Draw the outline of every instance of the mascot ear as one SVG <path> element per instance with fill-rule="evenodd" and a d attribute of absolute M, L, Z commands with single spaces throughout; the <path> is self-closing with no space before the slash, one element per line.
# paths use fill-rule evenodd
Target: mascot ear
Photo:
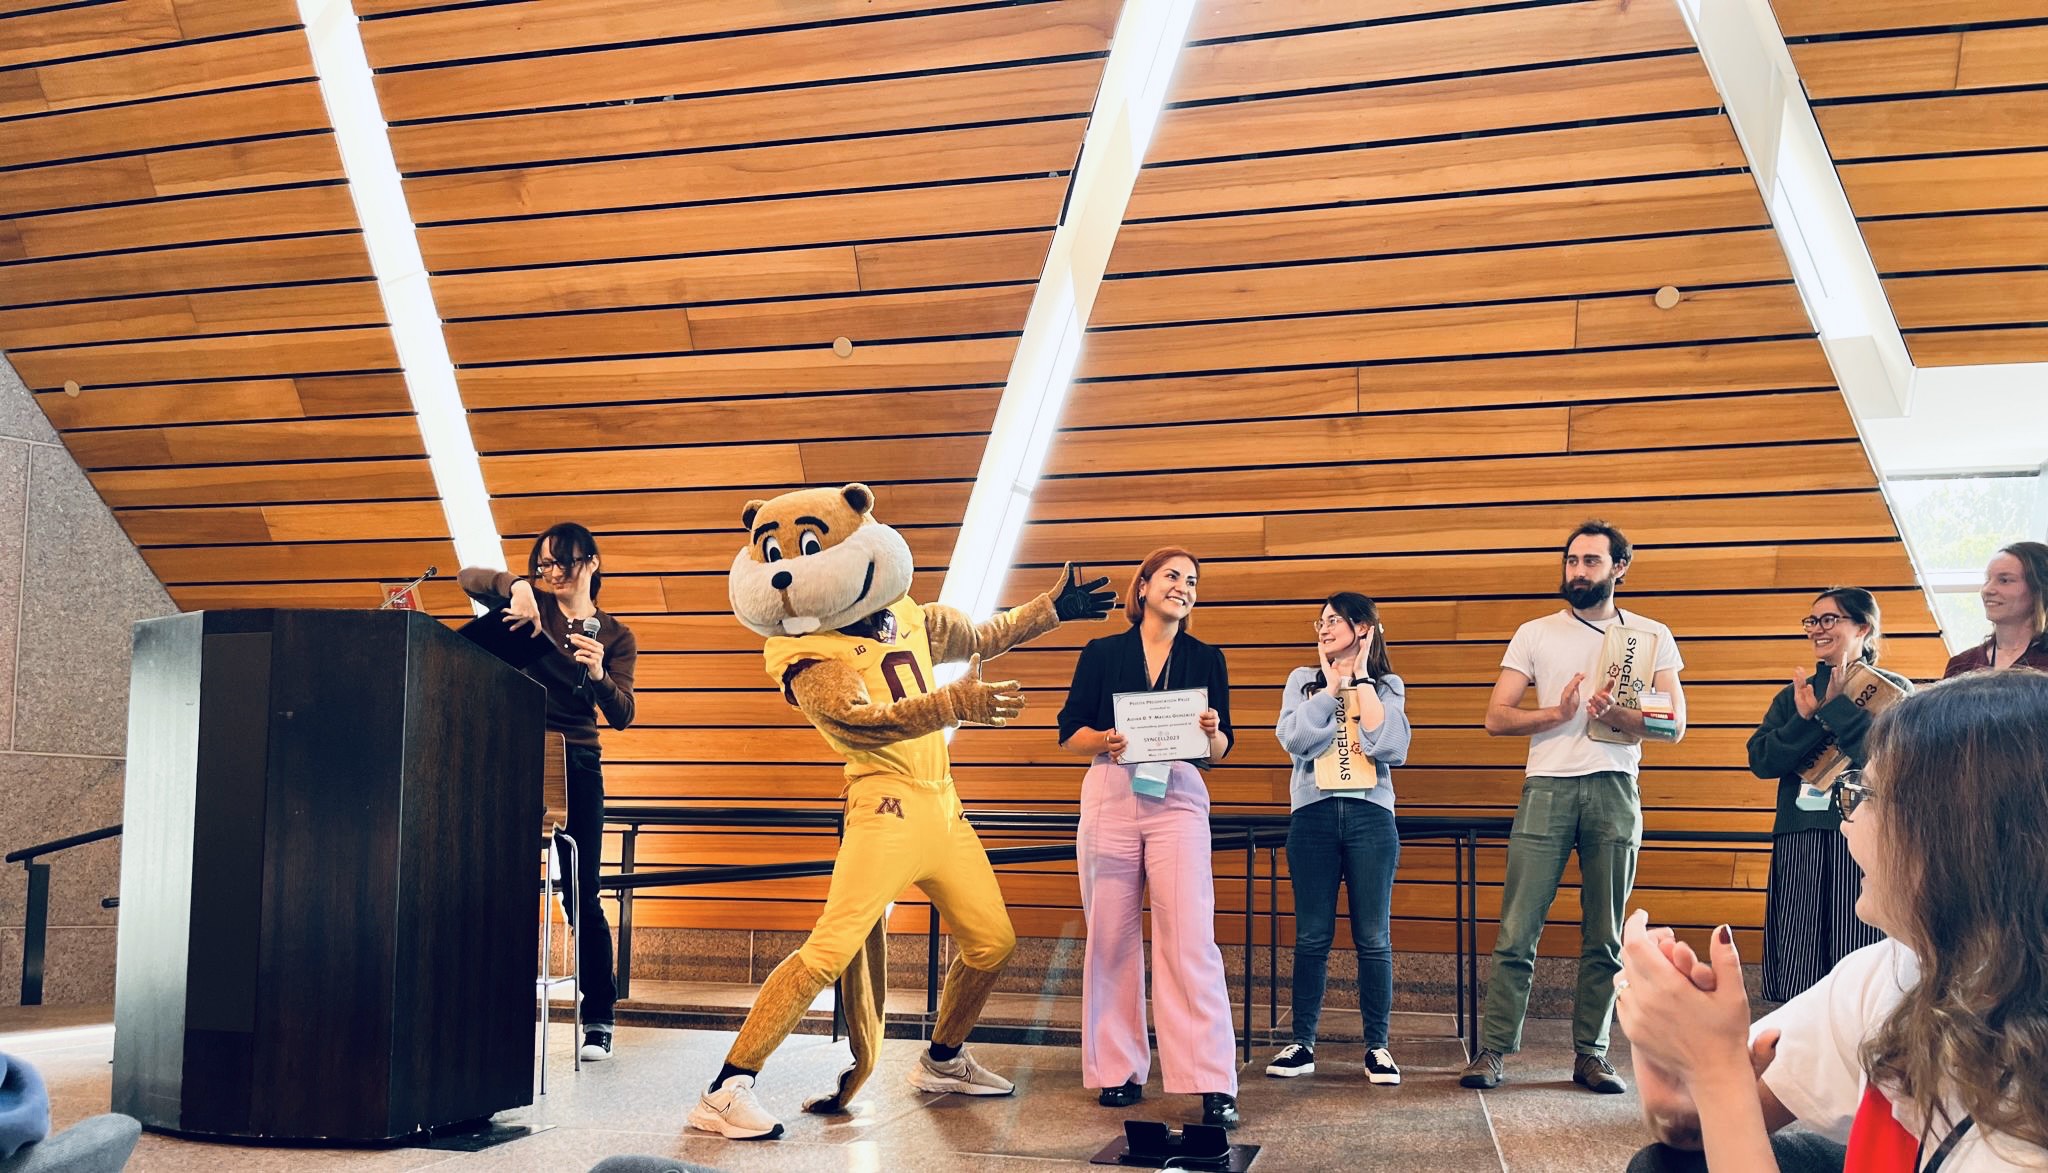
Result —
<path fill-rule="evenodd" d="M 846 502 L 856 515 L 865 515 L 870 512 L 874 498 L 872 490 L 863 483 L 849 483 L 842 488 L 841 492 Z"/>
<path fill-rule="evenodd" d="M 756 499 L 748 501 L 743 509 L 742 520 L 742 528 L 750 533 L 753 528 L 755 519 L 761 509 L 769 503 L 765 500 Z"/>

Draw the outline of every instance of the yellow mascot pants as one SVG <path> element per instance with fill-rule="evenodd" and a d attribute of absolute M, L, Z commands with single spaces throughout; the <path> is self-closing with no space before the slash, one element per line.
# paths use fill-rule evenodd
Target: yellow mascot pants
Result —
<path fill-rule="evenodd" d="M 856 781 L 847 792 L 844 838 L 837 856 L 824 909 L 810 937 L 768 977 L 726 1060 L 731 1066 L 757 1072 L 825 988 L 845 975 L 842 993 L 855 1065 L 842 1075 L 837 1092 L 805 1106 L 815 1112 L 841 1112 L 872 1070 L 881 1037 L 886 955 L 884 912 L 908 885 L 915 884 L 933 901 L 952 933 L 957 951 L 946 978 L 932 1040 L 948 1047 L 964 1043 L 1016 942 L 996 876 L 951 784 L 932 789 L 902 778 L 880 777 Z"/>

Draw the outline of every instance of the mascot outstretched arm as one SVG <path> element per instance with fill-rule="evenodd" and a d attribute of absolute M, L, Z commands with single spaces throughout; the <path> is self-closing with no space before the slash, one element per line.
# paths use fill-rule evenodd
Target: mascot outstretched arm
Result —
<path fill-rule="evenodd" d="M 1001 726 L 1020 712 L 1025 699 L 1016 681 L 984 681 L 979 664 L 1071 620 L 1103 618 L 1115 604 L 1102 579 L 1084 584 L 1070 565 L 1051 591 L 978 625 L 955 609 L 908 600 L 913 563 L 907 542 L 871 515 L 873 494 L 864 484 L 804 491 L 748 503 L 741 520 L 750 540 L 734 561 L 729 583 L 734 612 L 743 624 L 768 638 L 764 652 L 769 677 L 846 760 L 845 829 L 824 909 L 807 941 L 769 976 L 718 1077 L 690 1115 L 690 1126 L 734 1138 L 779 1137 L 783 1127 L 754 1098 L 754 1077 L 821 991 L 842 976 L 853 1061 L 833 1091 L 804 1105 L 809 1112 L 842 1113 L 871 1071 L 881 1041 L 886 907 L 911 883 L 923 889 L 952 928 L 957 951 L 945 981 L 932 1043 L 910 1075 L 911 1084 L 928 1091 L 1000 1096 L 1013 1090 L 1010 1082 L 984 1069 L 962 1047 L 1016 942 L 995 876 L 954 790 L 943 732 L 962 723 Z M 947 685 L 932 687 L 936 665 L 964 661 L 969 671 Z"/>

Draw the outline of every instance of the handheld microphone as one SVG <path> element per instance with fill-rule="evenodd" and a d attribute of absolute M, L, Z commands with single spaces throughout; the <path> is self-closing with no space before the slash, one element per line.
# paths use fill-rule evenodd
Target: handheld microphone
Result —
<path fill-rule="evenodd" d="M 399 591 L 388 593 L 385 602 L 379 606 L 378 610 L 391 609 L 396 601 L 436 575 L 438 566 L 429 566 L 421 575 L 405 584 Z"/>
<path fill-rule="evenodd" d="M 594 640 L 601 626 L 600 621 L 594 617 L 587 617 L 575 624 L 572 630 L 572 634 L 581 634 Z M 576 682 L 576 691 L 579 695 L 583 694 L 590 684 L 590 677 L 585 671 Z"/>

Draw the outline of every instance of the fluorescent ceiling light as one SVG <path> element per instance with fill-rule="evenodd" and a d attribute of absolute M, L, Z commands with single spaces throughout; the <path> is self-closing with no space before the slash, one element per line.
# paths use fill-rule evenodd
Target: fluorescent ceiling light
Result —
<path fill-rule="evenodd" d="M 939 600 L 982 620 L 996 609 L 1085 338 L 1086 326 L 1165 98 L 1195 7 L 1193 0 L 1129 0 L 1121 13 L 1085 136 L 1064 215 L 1054 233 L 956 541 Z"/>
<path fill-rule="evenodd" d="M 299 0 L 299 9 L 378 287 L 451 537 L 461 565 L 505 569 L 506 562 L 452 364 L 359 31 L 358 20 L 348 0 Z"/>

